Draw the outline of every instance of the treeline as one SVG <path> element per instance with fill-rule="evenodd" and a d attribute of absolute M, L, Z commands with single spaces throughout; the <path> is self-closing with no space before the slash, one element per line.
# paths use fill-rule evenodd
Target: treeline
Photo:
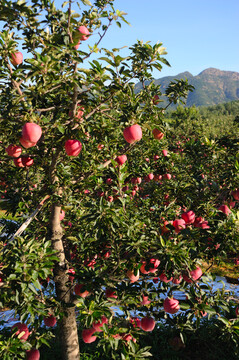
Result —
<path fill-rule="evenodd" d="M 234 100 L 234 101 L 229 102 L 212 106 L 204 107 L 200 107 L 198 108 L 200 113 L 203 117 L 207 117 L 213 115 L 217 115 L 221 116 L 222 115 L 226 115 L 239 116 L 239 102 L 238 100 Z"/>
<path fill-rule="evenodd" d="M 239 126 L 239 100 L 207 107 L 198 107 L 194 106 L 190 107 L 178 106 L 176 110 L 166 112 L 165 116 L 165 120 L 169 127 L 173 127 L 174 131 L 185 134 L 185 136 L 189 136 L 193 134 L 199 136 L 205 136 L 210 139 L 214 139 L 223 136 L 234 136 L 238 134 Z"/>

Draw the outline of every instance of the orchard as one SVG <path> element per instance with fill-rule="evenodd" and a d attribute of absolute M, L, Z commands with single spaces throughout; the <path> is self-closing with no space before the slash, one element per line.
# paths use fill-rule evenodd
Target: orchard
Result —
<path fill-rule="evenodd" d="M 214 140 L 202 137 L 198 129 L 188 128 L 188 132 L 180 133 L 180 127 L 165 121 L 164 112 L 172 104 L 183 103 L 187 94 L 193 87 L 185 80 L 173 80 L 164 95 L 153 81 L 152 71 L 169 65 L 163 44 L 138 41 L 129 48 L 127 57 L 122 57 L 119 49 L 106 49 L 101 46 L 103 38 L 110 34 L 111 25 L 127 22 L 124 11 L 115 9 L 114 1 L 102 0 L 91 2 L 87 0 L 79 0 L 77 13 L 73 1 L 65 1 L 58 9 L 52 0 L 11 1 L 2 0 L 0 6 L 0 162 L 0 202 L 2 214 L 2 235 L 0 239 L 0 311 L 14 310 L 14 326 L 9 326 L 8 321 L 1 321 L 0 359 L 63 360 L 94 359 L 145 359 L 151 356 L 155 345 L 160 355 L 168 345 L 171 351 L 180 352 L 187 348 L 189 336 L 211 323 L 219 333 L 221 341 L 227 343 L 233 360 L 238 354 L 239 328 L 237 297 L 223 290 L 214 291 L 211 286 L 210 266 L 228 258 L 239 258 L 239 182 L 238 129 L 230 136 Z M 167 98 L 167 106 L 160 107 L 162 95 Z M 143 88 L 136 93 L 134 87 L 140 81 Z"/>

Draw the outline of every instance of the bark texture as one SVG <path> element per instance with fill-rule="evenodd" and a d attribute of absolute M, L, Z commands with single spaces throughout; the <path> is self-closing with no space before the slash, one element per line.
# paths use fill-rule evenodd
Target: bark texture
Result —
<path fill-rule="evenodd" d="M 64 248 L 62 239 L 63 237 L 63 230 L 60 223 L 60 214 L 61 208 L 58 204 L 53 204 L 52 208 L 51 229 L 51 237 L 52 247 L 57 251 L 60 262 L 55 266 L 54 271 L 54 277 L 57 299 L 57 300 L 61 302 L 62 309 L 64 313 L 63 319 L 61 320 L 60 327 L 60 340 L 62 348 L 62 360 L 79 360 L 80 358 L 79 344 L 78 340 L 77 327 L 75 312 L 75 306 L 72 300 L 72 290 L 67 284 L 68 280 L 67 269 L 67 262 L 65 256 Z"/>

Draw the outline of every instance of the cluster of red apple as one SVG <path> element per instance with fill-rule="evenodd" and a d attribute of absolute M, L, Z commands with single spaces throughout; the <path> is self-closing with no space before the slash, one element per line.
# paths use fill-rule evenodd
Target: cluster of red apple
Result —
<path fill-rule="evenodd" d="M 28 327 L 27 328 L 26 324 L 18 322 L 12 326 L 12 330 L 16 332 L 15 333 L 14 335 L 19 337 L 21 341 L 26 341 L 28 338 L 30 334 Z M 31 350 L 27 350 L 26 353 L 26 359 L 29 360 L 39 360 L 40 358 L 40 353 L 38 349 L 32 348 Z"/>
<path fill-rule="evenodd" d="M 175 232 L 178 233 L 182 230 L 186 228 L 187 225 L 192 225 L 199 228 L 205 229 L 209 229 L 211 227 L 208 225 L 208 221 L 205 220 L 201 217 L 196 217 L 194 212 L 192 210 L 184 212 L 181 216 L 181 219 L 175 219 L 175 220 L 171 222 L 174 228 L 175 228 Z M 161 229 L 161 230 L 163 234 L 170 231 L 166 226 L 170 223 L 168 221 L 164 221 L 164 225 Z"/>
<path fill-rule="evenodd" d="M 104 324 L 108 324 L 108 319 L 103 315 L 99 321 L 94 321 L 91 328 L 85 329 L 82 332 L 82 338 L 85 343 L 91 343 L 93 342 L 98 338 L 95 336 L 92 335 L 96 332 L 102 332 L 103 330 L 103 328 L 102 328 Z"/>
<path fill-rule="evenodd" d="M 79 39 L 79 43 L 78 41 L 77 45 L 74 46 L 76 50 L 79 48 L 81 41 L 84 41 L 88 39 L 90 35 L 90 33 L 88 29 L 84 26 L 83 25 L 79 27 L 78 30 L 80 35 Z"/>
<path fill-rule="evenodd" d="M 108 323 L 108 319 L 103 315 L 99 321 L 97 322 L 93 322 L 92 327 L 87 329 L 82 330 L 82 338 L 85 343 L 90 343 L 94 342 L 97 338 L 98 337 L 94 335 L 96 331 L 97 332 L 101 332 L 103 331 L 102 326 L 103 328 L 103 325 Z M 137 317 L 137 326 L 141 328 L 142 330 L 147 331 L 151 331 L 153 330 L 155 326 L 155 322 L 153 318 L 146 316 L 148 317 L 145 317 L 140 320 Z M 136 339 L 133 338 L 131 334 L 123 333 L 119 333 L 121 334 L 115 334 L 111 336 L 116 339 L 120 339 L 127 342 L 131 341 L 136 342 Z M 136 322 L 132 321 L 134 319 L 130 319 L 130 323 L 135 327 Z"/>
<path fill-rule="evenodd" d="M 128 143 L 132 144 L 142 139 L 142 131 L 141 127 L 137 124 L 135 124 L 124 129 L 123 134 L 124 138 Z M 115 160 L 120 166 L 124 164 L 127 160 L 127 156 L 124 154 L 116 157 Z"/>
<path fill-rule="evenodd" d="M 42 134 L 42 130 L 40 126 L 38 124 L 32 123 L 25 123 L 22 129 L 22 136 L 19 141 L 24 148 L 29 148 L 35 146 Z M 32 158 L 27 155 L 23 156 L 21 156 L 22 152 L 22 148 L 20 146 L 16 145 L 10 144 L 6 149 L 7 154 L 12 157 L 14 162 L 15 166 L 20 167 L 27 167 L 31 166 L 34 162 Z"/>
<path fill-rule="evenodd" d="M 90 33 L 88 29 L 84 26 L 80 26 L 78 29 L 80 35 L 78 44 L 76 45 L 75 46 L 76 51 L 79 48 L 81 41 L 84 41 L 88 39 L 90 35 Z M 12 65 L 17 66 L 21 64 L 22 64 L 23 60 L 23 54 L 20 52 L 15 52 L 10 55 L 10 60 L 12 64 Z"/>
<path fill-rule="evenodd" d="M 237 201 L 239 201 L 239 188 L 236 188 L 235 190 L 231 192 L 231 194 L 235 201 L 230 201 L 229 205 L 232 209 L 234 207 Z M 227 205 L 223 204 L 224 205 L 219 206 L 218 210 L 222 212 L 227 216 L 231 213 L 231 211 L 229 207 Z"/>
<path fill-rule="evenodd" d="M 16 332 L 13 334 L 18 337 L 22 342 L 27 341 L 28 337 L 30 336 L 30 332 L 26 324 L 20 322 L 16 322 L 12 327 L 12 331 Z M 40 353 L 38 349 L 32 348 L 31 350 L 27 350 L 26 353 L 26 359 L 29 360 L 39 360 L 40 358 Z M 45 317 L 44 318 L 44 324 L 49 327 L 54 327 L 57 321 L 55 317 L 53 315 L 49 314 L 49 316 Z"/>
<path fill-rule="evenodd" d="M 137 124 L 135 124 L 124 129 L 123 134 L 124 137 L 127 142 L 131 144 L 135 142 L 140 140 L 142 137 L 142 131 L 141 127 Z M 72 156 L 77 156 L 81 152 L 82 146 L 81 142 L 77 140 L 67 140 L 65 143 L 65 148 L 67 155 Z M 116 157 L 115 160 L 120 166 L 124 164 L 127 160 L 127 156 L 124 154 Z M 77 111 L 76 118 L 80 119 L 83 115 L 84 110 L 82 107 Z M 109 202 L 113 201 L 113 197 L 109 197 Z M 103 194 L 98 196 L 103 196 L 104 194 L 103 192 Z M 72 115 L 72 113 L 69 114 Z"/>

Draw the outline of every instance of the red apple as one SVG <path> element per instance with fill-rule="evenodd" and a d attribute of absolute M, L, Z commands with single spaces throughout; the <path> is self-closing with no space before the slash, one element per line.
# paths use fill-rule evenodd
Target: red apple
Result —
<path fill-rule="evenodd" d="M 231 192 L 233 193 L 231 193 L 235 200 L 238 201 L 239 201 L 239 188 L 238 188 L 233 191 Z"/>
<path fill-rule="evenodd" d="M 173 280 L 173 277 L 169 278 L 166 278 L 168 277 L 164 274 L 166 273 L 162 273 L 159 277 L 160 281 L 167 283 Z"/>
<path fill-rule="evenodd" d="M 208 225 L 208 221 L 205 221 L 205 220 L 201 222 L 198 227 L 202 228 L 203 229 L 208 229 L 211 227 Z"/>
<path fill-rule="evenodd" d="M 16 158 L 20 156 L 22 152 L 22 148 L 21 147 L 16 145 L 11 144 L 5 149 L 7 153 L 9 156 L 14 157 Z"/>
<path fill-rule="evenodd" d="M 26 341 L 28 339 L 29 335 L 30 335 L 29 330 L 26 324 L 18 322 L 19 323 L 14 324 L 11 329 L 14 330 L 16 328 L 18 329 L 15 334 L 17 336 L 21 335 L 20 336 L 20 339 Z"/>
<path fill-rule="evenodd" d="M 164 179 L 169 180 L 172 178 L 172 175 L 168 173 L 166 174 L 164 174 L 163 177 Z"/>
<path fill-rule="evenodd" d="M 35 349 L 30 349 L 32 350 L 27 350 L 26 353 L 26 360 L 39 360 L 40 358 L 40 354 L 39 350 Z"/>
<path fill-rule="evenodd" d="M 22 129 L 22 136 L 23 140 L 28 141 L 26 142 L 36 143 L 40 138 L 42 134 L 42 130 L 40 126 L 38 124 L 32 123 L 25 123 Z"/>
<path fill-rule="evenodd" d="M 79 120 L 83 117 L 84 113 L 84 109 L 85 110 L 83 106 L 79 106 L 79 104 L 76 109 L 75 116 L 74 118 L 78 120 Z M 73 115 L 73 113 L 71 109 L 69 112 L 69 117 L 71 118 Z"/>
<path fill-rule="evenodd" d="M 136 275 L 135 276 L 134 271 L 130 270 L 128 270 L 127 273 L 128 278 L 132 281 L 129 282 L 133 283 L 139 280 L 139 270 L 138 270 Z"/>
<path fill-rule="evenodd" d="M 70 280 L 73 284 L 75 272 L 76 271 L 72 268 L 71 267 L 68 271 L 68 274 L 72 274 L 68 276 L 69 282 Z"/>
<path fill-rule="evenodd" d="M 116 295 L 114 290 L 108 289 L 106 289 L 105 294 L 107 298 L 117 298 L 117 295 Z"/>
<path fill-rule="evenodd" d="M 124 334 L 126 335 L 121 334 L 123 335 L 122 340 L 129 342 L 130 341 L 133 339 L 131 335 L 129 334 Z"/>
<path fill-rule="evenodd" d="M 167 157 L 168 153 L 168 151 L 164 149 L 165 150 L 162 150 L 163 155 L 166 157 Z"/>
<path fill-rule="evenodd" d="M 130 144 L 135 142 L 141 140 L 142 136 L 142 131 L 141 127 L 137 124 L 130 126 L 124 129 L 123 134 L 124 137 L 127 142 L 130 143 Z"/>
<path fill-rule="evenodd" d="M 167 228 L 167 226 L 169 223 L 166 219 L 163 223 L 164 225 L 160 227 L 162 235 L 169 232 L 171 231 Z"/>
<path fill-rule="evenodd" d="M 149 180 L 153 180 L 154 178 L 154 177 L 153 173 L 148 174 L 147 176 Z"/>
<path fill-rule="evenodd" d="M 151 303 L 151 302 L 152 301 L 148 300 L 148 296 L 143 295 L 142 298 L 141 305 L 147 305 Z"/>
<path fill-rule="evenodd" d="M 176 276 L 178 277 L 173 278 L 172 282 L 174 282 L 172 283 L 177 285 L 182 281 L 182 277 L 180 276 Z"/>
<path fill-rule="evenodd" d="M 172 314 L 174 314 L 180 309 L 179 302 L 179 301 L 173 298 L 166 298 L 164 301 L 163 305 L 165 312 Z"/>
<path fill-rule="evenodd" d="M 140 328 L 141 324 L 141 320 L 137 317 L 132 317 L 131 319 L 130 317 L 130 322 L 134 328 Z"/>
<path fill-rule="evenodd" d="M 81 290 L 84 286 L 84 284 L 76 284 L 74 288 L 74 290 L 75 294 L 82 297 L 83 298 L 87 297 L 90 294 L 89 291 L 86 290 L 82 292 Z"/>
<path fill-rule="evenodd" d="M 160 102 L 159 99 L 160 99 L 158 95 L 157 94 L 155 95 L 154 96 L 152 100 L 154 105 L 156 105 Z"/>
<path fill-rule="evenodd" d="M 103 328 L 103 325 L 108 323 L 108 319 L 103 315 L 101 318 L 101 320 L 97 322 L 93 322 L 92 327 L 93 325 L 94 330 L 98 332 L 102 332 L 103 331 L 102 326 Z"/>
<path fill-rule="evenodd" d="M 186 211 L 188 212 L 184 212 L 182 215 L 182 218 L 185 222 L 187 224 L 193 224 L 195 220 L 195 213 L 192 211 Z"/>
<path fill-rule="evenodd" d="M 234 208 L 236 204 L 236 202 L 234 201 L 230 201 L 229 204 L 230 208 Z"/>
<path fill-rule="evenodd" d="M 10 60 L 13 65 L 15 66 L 20 65 L 23 61 L 23 54 L 20 52 L 15 52 L 17 53 L 12 53 L 11 56 L 11 60 Z"/>
<path fill-rule="evenodd" d="M 56 317 L 50 314 L 48 314 L 50 315 L 46 317 L 45 316 L 43 320 L 45 325 L 49 327 L 54 327 L 57 321 Z"/>
<path fill-rule="evenodd" d="M 231 212 L 231 211 L 228 207 L 227 205 L 221 205 L 218 210 L 223 212 L 224 214 L 228 216 Z"/>
<path fill-rule="evenodd" d="M 172 224 L 175 228 L 175 232 L 178 233 L 183 229 L 187 228 L 186 227 L 186 224 L 184 219 L 175 219 Z"/>
<path fill-rule="evenodd" d="M 142 265 L 140 269 L 140 271 L 144 274 L 154 273 L 156 272 L 158 267 L 160 263 L 161 262 L 157 259 L 152 258 L 151 260 L 150 258 L 149 264 L 150 262 L 149 266 L 149 270 L 146 270 L 145 267 L 147 266 L 147 262 L 146 261 L 142 261 Z M 150 264 L 154 265 L 153 266 L 152 268 Z"/>
<path fill-rule="evenodd" d="M 120 166 L 124 164 L 127 160 L 127 156 L 125 155 L 119 155 L 121 156 L 117 156 L 115 159 L 115 160 Z"/>
<path fill-rule="evenodd" d="M 79 41 L 74 47 L 77 51 L 80 45 L 81 41 Z"/>
<path fill-rule="evenodd" d="M 200 225 L 204 220 L 201 216 L 196 218 L 195 219 L 195 220 L 193 224 L 195 227 L 200 227 Z"/>
<path fill-rule="evenodd" d="M 28 156 L 23 156 L 21 157 L 23 166 L 30 167 L 32 164 L 33 166 L 34 160 Z"/>
<path fill-rule="evenodd" d="M 77 156 L 81 152 L 82 146 L 81 142 L 77 140 L 67 140 L 65 143 L 65 149 L 68 156 Z"/>
<path fill-rule="evenodd" d="M 194 281 L 196 281 L 201 277 L 203 273 L 200 267 L 198 267 L 194 270 L 191 270 L 190 273 L 190 278 L 185 274 L 183 274 L 183 278 L 186 282 L 191 283 Z"/>
<path fill-rule="evenodd" d="M 78 30 L 80 34 L 80 40 L 84 41 L 87 40 L 90 34 L 89 30 L 84 26 L 80 26 L 78 29 Z"/>
<path fill-rule="evenodd" d="M 33 142 L 26 141 L 22 138 L 19 139 L 21 140 L 19 140 L 21 144 L 24 148 L 28 148 L 32 147 L 36 145 L 36 143 L 31 143 Z"/>
<path fill-rule="evenodd" d="M 23 163 L 22 162 L 22 158 L 20 157 L 18 158 L 14 158 L 13 161 L 16 167 L 24 167 Z"/>
<path fill-rule="evenodd" d="M 143 317 L 145 318 L 141 319 L 141 326 L 142 330 L 147 331 L 151 331 L 153 330 L 155 326 L 155 322 L 153 318 L 149 317 Z"/>
<path fill-rule="evenodd" d="M 97 338 L 97 337 L 92 335 L 95 333 L 95 329 L 94 328 L 90 328 L 88 329 L 84 329 L 82 332 L 82 338 L 85 343 L 90 343 L 94 342 Z"/>
<path fill-rule="evenodd" d="M 161 131 L 156 128 L 154 130 L 153 128 L 152 134 L 153 132 L 154 139 L 159 140 L 161 140 L 164 136 L 164 135 Z"/>

